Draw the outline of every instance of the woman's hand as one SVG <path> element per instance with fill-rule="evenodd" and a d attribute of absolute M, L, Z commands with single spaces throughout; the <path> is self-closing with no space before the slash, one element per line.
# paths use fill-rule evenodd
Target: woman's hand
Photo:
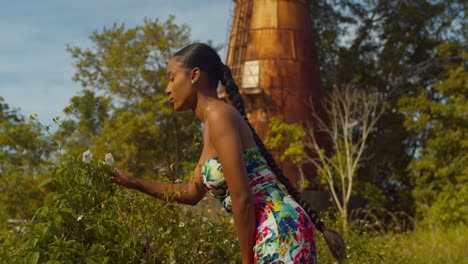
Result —
<path fill-rule="evenodd" d="M 124 187 L 137 190 L 162 200 L 169 201 L 174 201 L 185 204 L 194 205 L 198 203 L 203 197 L 206 191 L 203 187 L 201 182 L 195 182 L 200 180 L 200 174 L 194 174 L 192 177 L 193 182 L 184 184 L 160 183 L 150 180 L 130 176 L 118 168 L 114 168 L 110 178 L 111 182 L 115 183 Z"/>
<path fill-rule="evenodd" d="M 124 172 L 117 168 L 114 168 L 114 172 L 111 176 L 110 179 L 112 182 L 127 188 L 135 188 L 136 180 L 135 178 L 130 176 Z"/>

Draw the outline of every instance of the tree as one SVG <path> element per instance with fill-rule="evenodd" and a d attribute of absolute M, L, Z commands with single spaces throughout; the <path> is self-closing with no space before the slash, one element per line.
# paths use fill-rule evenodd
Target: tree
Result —
<path fill-rule="evenodd" d="M 405 117 L 405 128 L 418 135 L 416 156 L 409 165 L 408 170 L 415 183 L 413 194 L 415 197 L 418 215 L 427 224 L 445 226 L 458 223 L 468 223 L 468 166 L 468 114 L 467 86 L 468 78 L 466 62 L 468 57 L 468 53 L 462 47 L 455 43 L 446 43 L 438 47 L 438 61 L 443 69 L 440 77 L 435 79 L 431 85 L 420 87 L 415 94 L 404 96 L 399 100 L 400 110 Z"/>
<path fill-rule="evenodd" d="M 0 230 L 5 230 L 8 220 L 20 220 L 25 221 L 31 218 L 37 208 L 42 205 L 42 199 L 44 190 L 36 187 L 42 180 L 46 162 L 51 150 L 40 130 L 35 124 L 27 121 L 24 117 L 20 115 L 17 109 L 11 109 L 1 96 L 0 99 Z"/>
<path fill-rule="evenodd" d="M 273 117 L 270 121 L 268 131 L 265 140 L 265 145 L 270 149 L 271 149 L 276 161 L 283 162 L 287 159 L 291 161 L 297 168 L 300 174 L 300 178 L 299 187 L 304 190 L 309 184 L 303 172 L 302 166 L 306 155 L 303 140 L 305 136 L 305 131 L 299 124 L 287 123 L 277 117 Z"/>
<path fill-rule="evenodd" d="M 351 83 L 360 89 L 368 91 L 378 91 L 381 102 L 386 104 L 386 110 L 369 137 L 368 148 L 373 155 L 363 162 L 356 179 L 358 193 L 367 200 L 369 206 L 382 207 L 392 210 L 404 210 L 410 213 L 414 210 L 412 192 L 414 184 L 407 168 L 416 153 L 419 135 L 404 128 L 405 118 L 399 110 L 398 100 L 402 96 L 416 93 L 419 87 L 427 86 L 439 77 L 440 68 L 435 59 L 436 47 L 443 42 L 450 41 L 466 44 L 466 4 L 462 1 L 423 0 L 405 1 L 320 0 L 310 0 L 312 20 L 315 27 L 318 56 L 321 66 L 321 76 L 325 92 L 331 92 L 334 86 Z"/>
<path fill-rule="evenodd" d="M 54 135 L 55 140 L 66 153 L 75 157 L 81 155 L 84 149 L 94 146 L 94 141 L 100 134 L 106 121 L 108 120 L 111 108 L 109 97 L 101 96 L 96 96 L 96 93 L 90 90 L 84 90 L 81 95 L 77 95 L 70 99 L 70 104 L 64 109 L 65 117 L 63 120 L 56 118 L 56 123 L 58 124 L 59 128 Z"/>
<path fill-rule="evenodd" d="M 167 81 L 166 64 L 174 51 L 188 43 L 188 27 L 175 25 L 171 18 L 164 22 L 146 20 L 144 25 L 129 29 L 122 25 L 94 33 L 91 38 L 95 47 L 85 50 L 76 47 L 68 48 L 75 60 L 77 71 L 75 77 L 83 86 L 83 91 L 70 100 L 70 105 L 65 108 L 66 117 L 62 119 L 55 118 L 54 122 L 59 126 L 57 132 L 49 135 L 57 157 L 52 165 L 45 168 L 45 179 L 39 188 L 48 190 L 44 199 L 36 199 L 44 204 L 35 212 L 33 220 L 22 226 L 22 232 L 0 232 L 0 262 L 11 263 L 79 262 L 87 263 L 104 262 L 117 263 L 123 261 L 157 263 L 185 262 L 196 263 L 238 261 L 238 248 L 230 222 L 212 221 L 207 211 L 199 208 L 197 212 L 185 206 L 157 201 L 147 195 L 118 188 L 109 181 L 110 167 L 103 163 L 104 153 L 113 152 L 118 165 L 136 176 L 157 177 L 162 169 L 168 167 L 169 176 L 182 177 L 198 156 L 197 137 L 200 133 L 200 124 L 189 114 L 174 114 L 164 92 Z M 23 126 L 21 118 L 11 111 L 3 111 L 9 122 L 3 127 L 3 115 L 0 115 L 0 143 L 6 140 L 5 156 L 12 154 L 11 147 L 16 151 L 11 157 L 25 159 L 22 155 L 36 139 L 30 137 L 41 135 L 38 127 L 30 123 Z M 11 195 L 8 201 L 14 202 L 18 199 L 23 199 L 21 207 L 35 210 L 38 206 L 25 207 L 27 200 L 17 194 L 14 190 L 0 194 L 0 200 Z M 94 159 L 89 163 L 82 162 L 80 156 L 89 147 L 94 153 Z M 26 164 L 37 164 L 29 161 L 24 163 L 6 165 L 23 169 Z M 1 110 L 9 108 L 0 103 Z M 0 168 L 0 176 L 4 179 L 3 172 Z"/>
<path fill-rule="evenodd" d="M 328 115 L 327 120 L 321 119 L 316 115 L 316 124 L 310 124 L 306 132 L 307 134 L 305 146 L 313 151 L 314 156 L 307 156 L 306 161 L 311 162 L 318 170 L 318 174 L 326 179 L 334 202 L 339 212 L 343 222 L 343 229 L 347 231 L 348 211 L 348 206 L 353 190 L 353 183 L 357 172 L 361 162 L 365 157 L 364 153 L 368 139 L 378 120 L 383 112 L 383 108 L 379 104 L 378 98 L 376 94 L 368 94 L 362 91 L 345 86 L 346 87 L 337 87 L 324 102 L 324 108 Z M 327 152 L 319 142 L 316 135 L 320 133 L 325 135 L 329 138 L 332 149 L 332 153 Z"/>
<path fill-rule="evenodd" d="M 78 154 L 91 147 L 96 155 L 102 157 L 108 152 L 112 152 L 116 158 L 118 166 L 137 176 L 158 177 L 160 171 L 168 171 L 173 180 L 183 177 L 196 160 L 200 150 L 198 146 L 200 125 L 191 114 L 174 114 L 164 92 L 167 82 L 166 65 L 174 52 L 187 44 L 189 40 L 189 28 L 185 25 L 180 26 L 173 23 L 174 17 L 170 17 L 167 21 L 161 22 L 157 19 L 153 21 L 146 19 L 143 25 L 128 29 L 123 25 L 104 28 L 102 32 L 96 32 L 90 37 L 94 44 L 94 48 L 84 50 L 78 47 L 69 47 L 77 70 L 73 80 L 81 83 L 84 89 L 82 95 L 73 98 L 71 104 L 74 109 L 71 120 L 66 125 L 69 132 L 80 131 L 78 135 L 70 153 Z"/>

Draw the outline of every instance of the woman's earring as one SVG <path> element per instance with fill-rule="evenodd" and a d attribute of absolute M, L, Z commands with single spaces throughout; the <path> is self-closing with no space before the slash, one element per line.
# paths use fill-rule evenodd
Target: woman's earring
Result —
<path fill-rule="evenodd" d="M 196 82 L 194 80 L 191 81 L 192 85 Z"/>

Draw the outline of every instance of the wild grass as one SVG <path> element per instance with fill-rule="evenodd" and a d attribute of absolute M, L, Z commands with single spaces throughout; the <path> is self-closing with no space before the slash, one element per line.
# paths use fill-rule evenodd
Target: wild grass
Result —
<path fill-rule="evenodd" d="M 421 263 L 446 263 L 463 264 L 468 263 L 468 226 L 461 224 L 460 225 L 446 228 L 426 228 L 399 234 L 391 233 L 380 235 L 363 232 L 350 231 L 345 237 L 347 245 L 347 260 L 343 263 L 412 263 L 416 264 Z M 318 259 L 319 263 L 337 263 L 330 254 L 321 236 L 317 234 Z"/>

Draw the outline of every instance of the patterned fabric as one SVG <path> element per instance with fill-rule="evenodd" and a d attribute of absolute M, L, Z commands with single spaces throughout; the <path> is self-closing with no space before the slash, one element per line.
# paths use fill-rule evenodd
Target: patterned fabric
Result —
<path fill-rule="evenodd" d="M 316 257 L 314 231 L 310 218 L 300 205 L 295 202 L 293 198 L 286 193 L 270 170 L 258 147 L 253 147 L 244 150 L 244 161 L 255 203 L 256 223 L 256 231 L 254 251 L 256 263 L 316 263 Z M 202 169 L 202 181 L 209 193 L 220 200 L 224 208 L 231 213 L 231 200 L 220 162 L 216 156 L 207 160 Z"/>

